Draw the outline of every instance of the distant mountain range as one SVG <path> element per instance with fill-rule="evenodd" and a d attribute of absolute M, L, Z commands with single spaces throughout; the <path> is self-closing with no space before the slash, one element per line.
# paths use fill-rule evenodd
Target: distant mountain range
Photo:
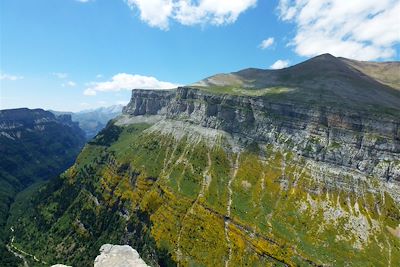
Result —
<path fill-rule="evenodd" d="M 107 107 L 102 107 L 95 109 L 85 110 L 78 112 L 64 112 L 49 110 L 51 112 L 56 115 L 67 114 L 71 115 L 72 121 L 78 122 L 81 129 L 85 131 L 87 139 L 91 139 L 93 137 L 101 130 L 105 127 L 108 121 L 112 119 L 121 114 L 123 105 L 115 105 Z"/>

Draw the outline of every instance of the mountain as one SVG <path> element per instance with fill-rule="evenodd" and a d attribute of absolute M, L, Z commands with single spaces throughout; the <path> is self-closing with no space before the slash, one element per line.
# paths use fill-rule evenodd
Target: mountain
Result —
<path fill-rule="evenodd" d="M 56 115 L 67 114 L 71 115 L 72 121 L 79 123 L 79 127 L 84 130 L 88 139 L 92 138 L 101 130 L 105 127 L 108 121 L 120 115 L 122 111 L 123 105 L 115 105 L 107 107 L 101 107 L 96 109 L 84 110 L 79 112 L 73 113 L 74 112 L 69 112 L 49 111 Z"/>
<path fill-rule="evenodd" d="M 392 110 L 396 115 L 400 105 L 398 101 L 399 93 L 398 88 L 400 84 L 400 62 L 383 63 L 363 62 L 341 58 L 337 58 L 329 54 L 325 54 L 288 68 L 277 70 L 247 69 L 233 73 L 216 75 L 191 85 L 195 87 L 213 92 L 227 93 L 237 95 L 253 95 L 271 98 L 281 98 L 285 102 L 325 106 L 325 105 L 334 106 L 338 104 L 344 105 L 349 109 L 368 112 L 381 111 L 379 109 Z"/>
<path fill-rule="evenodd" d="M 66 115 L 56 117 L 52 113 L 39 109 L 30 110 L 30 109 L 24 108 L 20 109 L 0 110 L 0 201 L 1 205 L 0 214 L 0 266 L 9 266 L 13 260 L 11 256 L 6 250 L 4 244 L 6 235 L 4 230 L 10 206 L 19 192 L 36 182 L 46 180 L 55 177 L 72 165 L 76 156 L 84 145 L 85 139 L 84 134 L 76 124 L 72 122 L 70 116 Z"/>
<path fill-rule="evenodd" d="M 72 167 L 33 195 L 31 201 L 14 210 L 7 226 L 14 229 L 14 244 L 43 262 L 51 263 L 62 262 L 75 266 L 89 266 L 103 243 L 126 244 L 136 249 L 147 264 L 154 266 L 397 266 L 400 258 L 400 93 L 397 89 L 354 67 L 344 59 L 323 55 L 286 69 L 278 70 L 249 69 L 229 74 L 216 75 L 192 85 L 170 90 L 133 90 L 131 99 L 121 115 L 110 122 L 83 150 Z"/>

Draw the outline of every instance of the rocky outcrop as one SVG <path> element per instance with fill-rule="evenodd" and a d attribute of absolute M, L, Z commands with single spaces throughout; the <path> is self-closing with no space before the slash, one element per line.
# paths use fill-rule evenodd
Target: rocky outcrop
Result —
<path fill-rule="evenodd" d="M 136 116 L 141 115 L 155 115 L 159 113 L 164 111 L 164 109 L 170 102 L 175 96 L 175 90 L 144 90 L 138 89 L 134 90 L 130 101 L 131 104 L 126 106 L 123 110 L 123 114 L 127 114 Z"/>
<path fill-rule="evenodd" d="M 100 255 L 98 255 L 94 261 L 94 267 L 149 267 L 140 257 L 137 251 L 128 245 L 118 245 L 104 244 L 100 249 Z M 50 266 L 53 267 L 72 267 L 70 266 L 60 264 Z"/>
<path fill-rule="evenodd" d="M 94 267 L 146 267 L 148 266 L 140 257 L 137 251 L 131 247 L 127 245 L 118 245 L 104 244 L 100 249 L 101 255 L 97 256 L 94 262 Z"/>
<path fill-rule="evenodd" d="M 256 142 L 270 143 L 292 150 L 298 154 L 314 160 L 354 169 L 367 175 L 374 175 L 385 181 L 400 183 L 400 118 L 374 113 L 369 113 L 341 108 L 340 105 L 328 106 L 312 106 L 305 104 L 298 104 L 261 97 L 227 95 L 209 93 L 195 88 L 183 87 L 174 90 L 167 91 L 149 90 L 133 90 L 131 101 L 122 112 L 126 115 L 161 115 L 167 119 L 178 120 L 188 122 L 208 128 L 219 129 L 236 136 L 245 144 Z"/>

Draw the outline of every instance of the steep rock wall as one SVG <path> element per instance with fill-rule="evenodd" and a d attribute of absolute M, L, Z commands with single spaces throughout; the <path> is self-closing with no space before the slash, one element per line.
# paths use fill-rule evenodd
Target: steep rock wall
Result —
<path fill-rule="evenodd" d="M 360 171 L 366 175 L 374 175 L 385 181 L 400 183 L 400 119 L 390 116 L 383 117 L 378 114 L 345 110 L 338 105 L 334 106 L 322 106 L 305 104 L 295 104 L 283 101 L 272 100 L 265 97 L 237 96 L 231 95 L 213 94 L 194 88 L 182 87 L 175 90 L 162 91 L 156 90 L 133 90 L 131 102 L 125 107 L 123 113 L 127 115 L 162 115 L 169 119 L 185 121 L 205 127 L 219 129 L 239 137 L 244 143 L 259 142 L 272 143 L 294 151 L 299 155 L 315 160 L 329 163 Z"/>

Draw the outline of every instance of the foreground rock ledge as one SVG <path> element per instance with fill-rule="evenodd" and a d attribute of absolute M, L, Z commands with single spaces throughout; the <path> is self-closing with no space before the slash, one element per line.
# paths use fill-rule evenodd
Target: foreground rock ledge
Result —
<path fill-rule="evenodd" d="M 140 257 L 137 251 L 128 245 L 117 245 L 105 244 L 101 246 L 100 251 L 101 254 L 97 256 L 94 262 L 94 267 L 149 267 Z M 70 267 L 65 265 L 58 264 L 51 267 Z"/>
<path fill-rule="evenodd" d="M 127 266 L 131 267 L 146 267 L 148 266 L 140 257 L 137 251 L 131 247 L 127 245 L 118 245 L 104 244 L 100 249 L 101 255 L 97 256 L 94 263 L 94 267 L 123 267 Z"/>

